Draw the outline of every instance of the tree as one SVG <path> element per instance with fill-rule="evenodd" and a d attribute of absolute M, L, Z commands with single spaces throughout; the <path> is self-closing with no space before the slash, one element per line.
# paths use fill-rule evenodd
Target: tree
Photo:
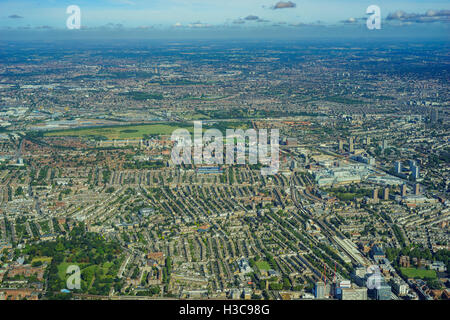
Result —
<path fill-rule="evenodd" d="M 16 197 L 21 196 L 24 194 L 23 189 L 20 185 L 15 191 L 15 195 Z"/>
<path fill-rule="evenodd" d="M 442 285 L 439 280 L 435 279 L 431 279 L 427 281 L 427 284 L 430 289 L 434 290 L 438 290 L 442 289 Z"/>

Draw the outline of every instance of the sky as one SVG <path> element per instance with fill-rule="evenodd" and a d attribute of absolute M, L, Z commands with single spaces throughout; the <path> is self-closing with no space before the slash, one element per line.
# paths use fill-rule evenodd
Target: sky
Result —
<path fill-rule="evenodd" d="M 163 36 L 171 33 L 176 34 L 182 31 L 199 30 L 197 34 L 202 34 L 220 37 L 225 35 L 254 34 L 261 32 L 272 35 L 301 34 L 332 33 L 339 29 L 345 33 L 351 34 L 355 28 L 361 32 L 366 32 L 367 7 L 374 4 L 380 7 L 384 32 L 413 35 L 415 34 L 445 37 L 449 34 L 450 16 L 450 0 L 444 0 L 289 0 L 284 1 L 270 0 L 69 0 L 0 0 L 0 39 L 16 33 L 37 30 L 59 32 L 65 31 L 70 32 L 81 30 L 67 30 L 66 21 L 69 16 L 65 9 L 70 5 L 78 5 L 81 10 L 81 21 L 82 31 L 100 34 L 111 32 L 118 34 L 133 30 L 146 31 L 150 34 Z"/>

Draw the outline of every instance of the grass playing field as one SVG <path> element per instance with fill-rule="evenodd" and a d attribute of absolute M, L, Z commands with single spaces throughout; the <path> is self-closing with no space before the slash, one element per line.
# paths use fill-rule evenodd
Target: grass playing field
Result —
<path fill-rule="evenodd" d="M 436 277 L 436 272 L 433 270 L 427 270 L 412 268 L 400 268 L 403 275 L 404 275 L 409 278 L 422 278 L 420 279 L 428 278 L 435 279 Z"/>
<path fill-rule="evenodd" d="M 185 126 L 181 126 L 169 124 L 149 124 L 147 125 L 123 126 L 104 127 L 94 128 L 78 129 L 54 131 L 45 133 L 45 136 L 49 137 L 54 136 L 65 136 L 88 137 L 103 137 L 108 140 L 129 139 L 140 139 L 144 137 L 144 135 L 171 135 L 173 131 Z M 186 126 L 185 128 L 189 131 L 193 131 L 193 126 Z"/>
<path fill-rule="evenodd" d="M 267 271 L 271 269 L 270 265 L 265 261 L 259 261 L 255 262 L 255 263 L 259 270 L 263 270 Z"/>
<path fill-rule="evenodd" d="M 177 123 L 155 124 L 131 125 L 112 126 L 106 127 L 88 128 L 70 129 L 45 132 L 44 137 L 63 137 L 65 136 L 93 138 L 97 140 L 111 140 L 134 139 L 142 139 L 146 135 L 170 135 L 177 129 L 183 128 L 192 133 L 194 132 L 194 126 L 192 122 L 185 123 Z M 228 121 L 226 122 L 204 123 L 203 127 L 203 131 L 210 129 L 219 129 L 224 135 L 227 129 L 235 129 L 239 128 L 245 130 L 249 128 L 249 123 L 244 121 Z"/>

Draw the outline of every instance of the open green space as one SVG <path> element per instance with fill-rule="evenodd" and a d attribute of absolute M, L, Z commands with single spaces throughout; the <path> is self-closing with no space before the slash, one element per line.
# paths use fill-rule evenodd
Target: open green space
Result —
<path fill-rule="evenodd" d="M 436 276 L 436 271 L 432 270 L 419 269 L 413 268 L 400 268 L 401 271 L 403 275 L 409 278 L 415 278 L 426 279 L 424 278 L 431 279 L 436 279 L 437 275 Z"/>
<path fill-rule="evenodd" d="M 256 265 L 259 270 L 263 270 L 267 271 L 271 269 L 270 265 L 265 261 L 258 261 L 254 263 L 256 264 Z"/>
<path fill-rule="evenodd" d="M 40 262 L 45 263 L 45 262 L 49 263 L 53 260 L 52 259 L 51 257 L 36 257 L 32 259 L 31 263 Z"/>
<path fill-rule="evenodd" d="M 121 95 L 130 97 L 130 98 L 138 101 L 151 100 L 161 100 L 164 98 L 162 94 L 160 93 L 153 93 L 136 91 L 133 91 L 129 92 L 121 94 Z"/>
<path fill-rule="evenodd" d="M 32 244 L 23 249 L 23 254 L 32 261 L 39 261 L 52 257 L 51 264 L 46 268 L 48 287 L 46 295 L 49 297 L 58 296 L 61 290 L 66 288 L 66 281 L 70 275 L 67 274 L 67 270 L 70 265 L 76 265 L 80 268 L 81 274 L 81 288 L 76 292 L 98 295 L 107 295 L 114 285 L 120 286 L 116 277 L 123 259 L 119 243 L 115 241 L 108 241 L 98 234 L 86 232 L 84 225 L 81 224 L 74 227 L 67 238 L 59 238 L 55 241 L 51 241 Z"/>
<path fill-rule="evenodd" d="M 64 136 L 87 137 L 103 137 L 107 140 L 128 139 L 140 139 L 144 137 L 144 135 L 171 135 L 174 130 L 181 128 L 185 128 L 189 131 L 193 131 L 193 125 L 159 124 L 148 124 L 144 125 L 124 126 L 101 127 L 97 128 L 74 129 L 45 132 L 45 136 L 49 137 L 54 136 Z"/>
<path fill-rule="evenodd" d="M 61 281 L 66 282 L 70 275 L 67 274 L 67 270 L 70 265 L 76 265 L 80 268 L 81 274 L 81 283 L 82 289 L 86 290 L 90 289 L 94 280 L 102 282 L 111 283 L 116 275 L 114 274 L 108 274 L 108 272 L 113 265 L 110 261 L 99 265 L 95 265 L 84 263 L 63 262 L 58 265 L 58 275 Z"/>
<path fill-rule="evenodd" d="M 332 97 L 328 97 L 324 100 L 331 102 L 333 102 L 343 104 L 351 105 L 364 104 L 364 101 L 351 99 L 345 97 L 335 96 L 330 96 Z"/>

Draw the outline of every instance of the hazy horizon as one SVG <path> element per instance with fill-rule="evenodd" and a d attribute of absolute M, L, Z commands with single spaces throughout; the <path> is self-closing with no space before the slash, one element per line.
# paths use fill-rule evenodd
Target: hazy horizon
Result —
<path fill-rule="evenodd" d="M 257 0 L 235 1 L 196 0 L 190 1 L 179 0 L 159 1 L 123 0 L 75 1 L 41 1 L 20 0 L 0 2 L 0 40 L 16 39 L 89 39 L 109 38 L 113 39 L 128 38 L 151 39 L 216 38 L 231 39 L 235 38 L 300 39 L 323 37 L 358 38 L 421 38 L 425 40 L 430 38 L 449 41 L 450 3 L 446 1 L 392 1 L 380 0 L 375 3 L 364 3 L 352 0 L 337 1 L 321 0 L 312 2 L 298 1 Z M 366 12 L 367 7 L 372 4 L 379 6 L 381 10 L 381 30 L 367 30 L 366 21 L 369 16 Z M 66 11 L 69 5 L 77 5 L 81 9 L 80 30 L 67 30 L 66 22 L 70 15 Z"/>

